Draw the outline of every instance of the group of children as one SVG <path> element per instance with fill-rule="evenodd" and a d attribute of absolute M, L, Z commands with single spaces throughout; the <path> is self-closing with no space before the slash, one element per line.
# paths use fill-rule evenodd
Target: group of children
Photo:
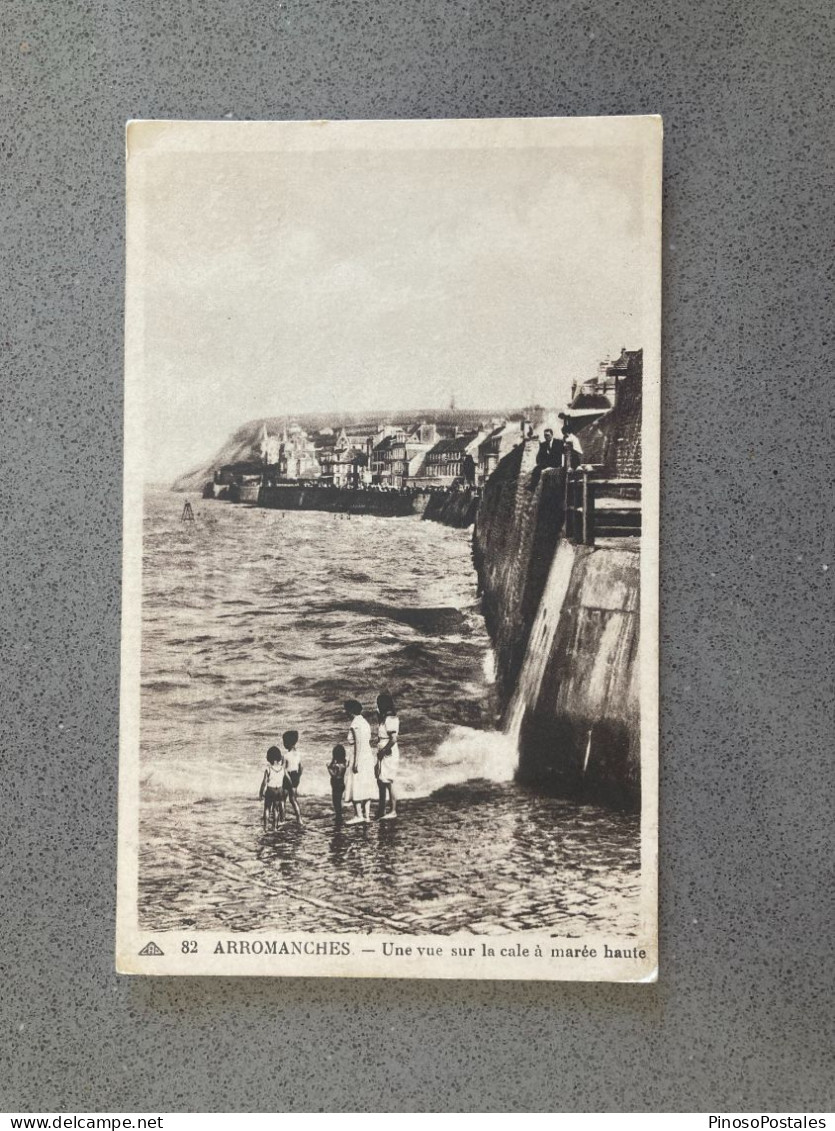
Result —
<path fill-rule="evenodd" d="M 353 803 L 355 814 L 348 824 L 364 823 L 370 821 L 370 805 L 373 798 L 378 798 L 377 819 L 389 820 L 397 817 L 399 749 L 398 745 L 399 721 L 391 694 L 383 692 L 376 699 L 379 719 L 377 751 L 372 747 L 370 726 L 364 717 L 362 705 L 355 700 L 345 701 L 344 710 L 350 721 L 348 740 L 351 745 L 351 757 L 342 743 L 333 747 L 331 760 L 327 765 L 331 785 L 333 808 L 338 824 L 343 822 L 343 803 Z M 282 735 L 283 751 L 274 745 L 267 752 L 267 766 L 261 784 L 259 798 L 264 802 L 263 829 L 284 823 L 288 799 L 300 826 L 301 820 L 298 792 L 302 769 L 298 730 L 289 730 Z"/>
<path fill-rule="evenodd" d="M 298 789 L 302 772 L 301 755 L 297 745 L 299 737 L 298 731 L 288 730 L 282 735 L 283 751 L 277 746 L 270 747 L 266 756 L 268 764 L 262 780 L 259 797 L 264 802 L 263 819 L 263 827 L 266 832 L 270 820 L 273 828 L 285 821 L 286 803 L 289 800 L 298 824 L 301 825 L 301 814 L 298 799 Z"/>
<path fill-rule="evenodd" d="M 286 731 L 282 737 L 284 751 L 275 746 L 269 747 L 266 757 L 268 763 L 262 781 L 258 799 L 264 802 L 263 827 L 266 832 L 269 823 L 273 829 L 286 821 L 286 803 L 289 799 L 298 824 L 302 824 L 298 795 L 298 788 L 302 771 L 301 756 L 297 746 L 299 736 L 297 731 Z M 347 763 L 347 751 L 341 743 L 333 747 L 331 761 L 326 765 L 331 780 L 332 800 L 337 820 L 341 822 L 346 781 Z"/>

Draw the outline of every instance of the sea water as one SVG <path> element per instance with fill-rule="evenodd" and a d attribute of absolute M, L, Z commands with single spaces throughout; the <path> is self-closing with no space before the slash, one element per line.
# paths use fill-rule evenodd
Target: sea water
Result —
<path fill-rule="evenodd" d="M 474 778 L 510 779 L 516 763 L 509 741 L 495 731 L 491 649 L 479 610 L 468 533 L 423 520 L 262 509 L 149 489 L 145 499 L 143 579 L 141 721 L 142 784 L 146 795 L 207 798 L 257 793 L 267 751 L 289 728 L 299 731 L 305 793 L 330 794 L 326 768 L 333 746 L 348 736 L 344 700 L 359 699 L 376 735 L 375 699 L 382 690 L 392 693 L 400 716 L 401 796 L 426 795 L 441 786 Z M 191 502 L 195 522 L 180 521 L 186 498 Z"/>
<path fill-rule="evenodd" d="M 469 533 L 415 518 L 351 517 L 318 512 L 283 512 L 190 497 L 195 522 L 181 522 L 185 496 L 158 490 L 146 494 L 142 612 L 140 921 L 147 929 L 315 930 L 420 933 L 543 931 L 578 937 L 594 929 L 633 934 L 638 926 L 639 844 L 637 817 L 538 795 L 513 783 L 517 739 L 496 729 L 492 653 L 479 610 Z M 395 697 L 401 724 L 398 820 L 345 828 L 334 823 L 326 765 L 334 743 L 346 741 L 345 698 L 358 698 L 375 727 L 375 698 L 384 689 Z M 258 793 L 267 751 L 287 729 L 299 730 L 304 770 L 299 794 L 305 822 L 262 833 Z"/>

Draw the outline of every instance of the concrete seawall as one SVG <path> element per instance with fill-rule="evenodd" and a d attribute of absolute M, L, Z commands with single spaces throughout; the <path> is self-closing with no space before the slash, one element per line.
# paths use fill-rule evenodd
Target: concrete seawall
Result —
<path fill-rule="evenodd" d="M 519 745 L 518 778 L 563 795 L 578 795 L 628 809 L 637 808 L 640 792 L 640 718 L 637 675 L 640 557 L 634 542 L 594 547 L 576 546 L 560 538 L 562 519 L 562 471 L 545 470 L 536 491 L 530 490 L 536 448 L 529 443 L 507 455 L 486 486 L 475 525 L 473 551 L 482 591 L 484 615 L 495 647 L 498 693 L 505 727 Z"/>
<path fill-rule="evenodd" d="M 515 691 L 526 653 L 529 636 L 556 550 L 562 521 L 562 496 L 559 473 L 551 470 L 543 474 L 536 492 L 529 491 L 531 473 L 535 465 L 536 445 L 529 443 L 516 448 L 503 459 L 485 486 L 473 536 L 473 555 L 480 582 L 485 619 L 495 647 L 498 690 L 501 701 L 507 705 Z"/>
<path fill-rule="evenodd" d="M 287 510 L 314 510 L 352 514 L 368 514 L 383 517 L 405 517 L 423 513 L 429 496 L 404 494 L 396 491 L 355 490 L 330 486 L 302 486 L 287 482 L 263 487 L 258 494 L 258 504 L 263 507 Z"/>
<path fill-rule="evenodd" d="M 478 498 L 465 491 L 452 493 L 439 493 L 431 494 L 423 514 L 424 519 L 436 522 L 457 528 L 466 528 L 474 523 L 478 507 Z"/>

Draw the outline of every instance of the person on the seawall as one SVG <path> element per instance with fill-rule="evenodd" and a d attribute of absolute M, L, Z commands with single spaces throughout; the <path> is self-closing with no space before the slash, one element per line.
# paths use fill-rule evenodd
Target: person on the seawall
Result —
<path fill-rule="evenodd" d="M 465 482 L 468 488 L 474 487 L 476 476 L 476 465 L 473 456 L 468 452 L 464 458 L 462 468 Z"/>
<path fill-rule="evenodd" d="M 370 821 L 370 801 L 379 794 L 375 773 L 375 758 L 371 743 L 371 730 L 362 713 L 363 707 L 357 700 L 349 700 L 344 703 L 345 712 L 351 721 L 348 736 L 348 787 L 346 794 L 350 791 L 350 797 L 346 796 L 346 800 L 351 800 L 354 806 L 355 816 L 345 823 L 349 825 Z"/>
<path fill-rule="evenodd" d="M 563 413 L 558 414 L 562 422 L 562 437 L 564 448 L 563 461 L 566 467 L 572 470 L 577 468 L 582 462 L 582 445 L 578 436 L 574 433 L 570 418 Z"/>
<path fill-rule="evenodd" d="M 400 755 L 398 741 L 400 723 L 392 696 L 386 691 L 377 696 L 377 706 L 379 718 L 377 760 L 375 768 L 379 792 L 379 800 L 376 816 L 378 820 L 393 819 L 397 817 L 396 779 L 398 775 Z M 390 811 L 386 812 L 387 798 L 392 802 Z"/>
<path fill-rule="evenodd" d="M 544 439 L 539 445 L 536 460 L 536 465 L 531 475 L 529 489 L 532 493 L 536 491 L 543 469 L 550 467 L 561 467 L 563 462 L 564 442 L 554 438 L 553 428 L 546 428 L 544 432 Z"/>

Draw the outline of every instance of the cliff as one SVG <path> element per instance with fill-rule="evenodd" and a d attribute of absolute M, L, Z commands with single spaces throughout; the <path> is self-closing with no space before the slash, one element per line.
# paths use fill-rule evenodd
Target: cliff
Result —
<path fill-rule="evenodd" d="M 262 421 L 248 423 L 237 430 L 209 461 L 194 468 L 177 478 L 172 485 L 171 490 L 184 492 L 202 490 L 207 481 L 212 480 L 215 469 L 231 464 L 251 461 L 260 463 L 260 453 L 258 445 Z"/>
<path fill-rule="evenodd" d="M 560 537 L 562 522 L 562 471 L 546 470 L 535 493 L 530 491 L 530 474 L 535 462 L 535 444 L 526 444 L 505 457 L 486 487 L 476 521 L 473 552 L 481 586 L 484 614 L 496 651 L 497 687 L 505 729 L 515 738 L 518 750 L 518 778 L 555 792 L 598 800 L 623 808 L 637 808 L 640 794 L 640 718 L 637 673 L 638 662 L 640 556 L 634 542 L 596 547 L 576 546 Z"/>

